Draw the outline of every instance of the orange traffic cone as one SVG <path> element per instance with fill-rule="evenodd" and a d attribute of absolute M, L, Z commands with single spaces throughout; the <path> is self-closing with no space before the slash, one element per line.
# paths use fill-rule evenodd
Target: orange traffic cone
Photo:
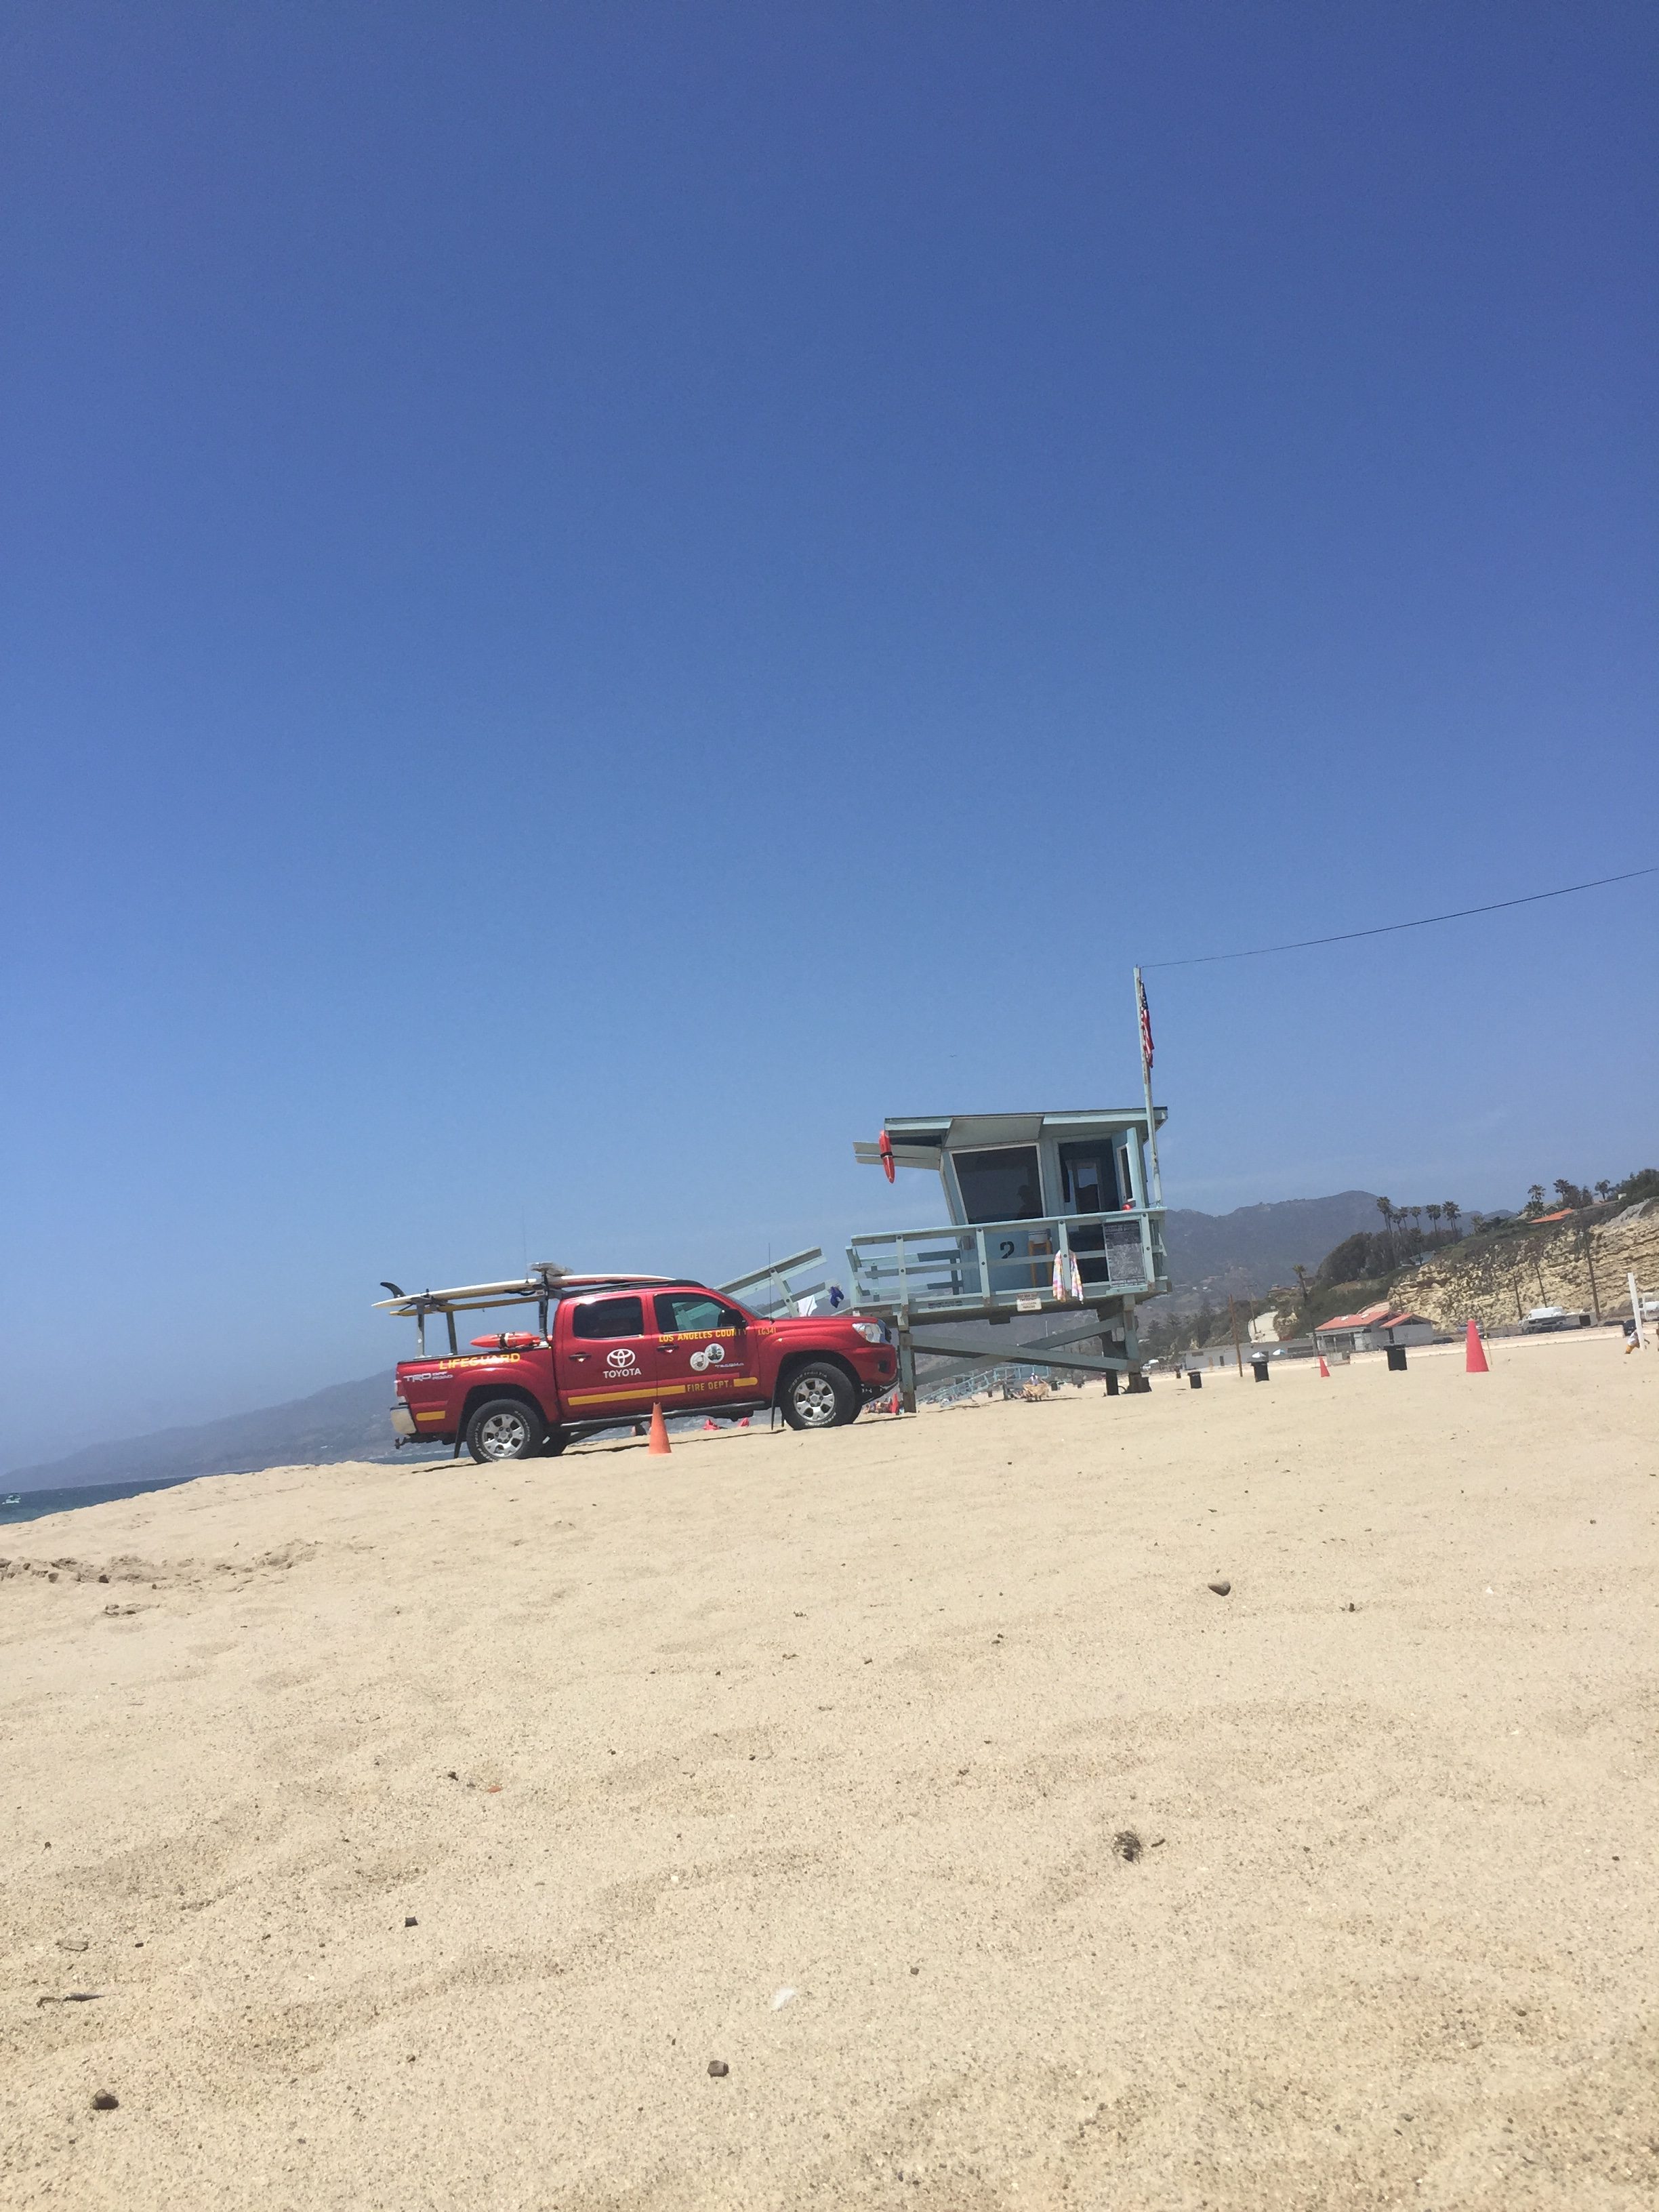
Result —
<path fill-rule="evenodd" d="M 1330 1379 L 1330 1371 L 1325 1358 L 1322 1354 L 1318 1360 L 1319 1375 L 1324 1379 Z"/>
<path fill-rule="evenodd" d="M 670 1454 L 672 1449 L 668 1438 L 660 1403 L 654 1403 L 653 1407 L 649 1431 L 648 1455 L 662 1455 Z"/>
<path fill-rule="evenodd" d="M 712 1416 L 705 1419 L 704 1428 L 706 1431 L 717 1431 L 718 1425 Z"/>
<path fill-rule="evenodd" d="M 1472 1317 L 1468 1323 L 1466 1339 L 1466 1373 L 1486 1373 L 1489 1371 L 1489 1365 L 1480 1332 L 1476 1322 Z"/>
<path fill-rule="evenodd" d="M 750 1426 L 750 1418 L 746 1416 L 741 1419 L 738 1424 L 738 1427 L 745 1429 Z"/>
<path fill-rule="evenodd" d="M 897 1416 L 901 1410 L 901 1401 L 899 1391 L 895 1390 L 890 1398 L 888 1408 L 890 1414 Z"/>

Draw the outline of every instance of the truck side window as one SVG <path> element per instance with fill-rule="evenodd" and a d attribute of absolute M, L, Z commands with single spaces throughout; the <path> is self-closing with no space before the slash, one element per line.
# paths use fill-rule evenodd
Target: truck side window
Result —
<path fill-rule="evenodd" d="M 586 1340 L 636 1337 L 644 1334 L 643 1303 L 639 1296 L 623 1296 L 588 1301 L 574 1306 L 571 1333 L 577 1338 Z"/>
<path fill-rule="evenodd" d="M 654 1300 L 658 1329 L 660 1334 L 707 1334 L 735 1328 L 738 1316 L 716 1299 L 700 1293 L 659 1294 Z"/>

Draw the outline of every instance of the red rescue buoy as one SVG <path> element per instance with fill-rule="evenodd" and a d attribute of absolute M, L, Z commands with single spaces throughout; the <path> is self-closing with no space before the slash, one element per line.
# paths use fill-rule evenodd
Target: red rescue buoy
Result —
<path fill-rule="evenodd" d="M 878 1148 L 884 1172 L 890 1184 L 895 1182 L 895 1166 L 890 1138 L 884 1127 L 878 1140 Z"/>
<path fill-rule="evenodd" d="M 540 1343 L 541 1339 L 532 1333 L 505 1333 L 498 1334 L 482 1336 L 470 1340 L 473 1348 L 505 1351 L 526 1349 Z"/>

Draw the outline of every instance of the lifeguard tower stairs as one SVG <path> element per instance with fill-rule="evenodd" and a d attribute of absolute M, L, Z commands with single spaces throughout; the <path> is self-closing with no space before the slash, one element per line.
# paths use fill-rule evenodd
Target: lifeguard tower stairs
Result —
<path fill-rule="evenodd" d="M 1146 1389 L 1135 1324 L 1136 1304 L 1170 1289 L 1161 1200 L 1147 1182 L 1146 1148 L 1165 1110 L 1152 1108 L 886 1118 L 879 1139 L 854 1145 L 859 1161 L 884 1168 L 891 1182 L 900 1169 L 937 1172 L 944 1189 L 945 1226 L 855 1235 L 848 1249 L 854 1307 L 890 1321 L 897 1334 L 902 1404 L 914 1411 L 917 1353 L 971 1360 L 1008 1355 L 928 1333 L 928 1324 L 1012 1323 L 1017 1316 L 1050 1316 L 1049 1332 L 1030 1335 L 1029 1355 L 1048 1366 L 1103 1375 L 1110 1393 L 1125 1376 L 1131 1391 Z"/>

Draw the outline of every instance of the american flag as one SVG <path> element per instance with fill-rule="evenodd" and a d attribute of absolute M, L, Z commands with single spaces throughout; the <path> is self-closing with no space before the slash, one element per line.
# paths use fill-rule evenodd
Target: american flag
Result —
<path fill-rule="evenodd" d="M 1143 1062 L 1146 1072 L 1150 1075 L 1153 1064 L 1153 1042 L 1148 1003 L 1143 983 L 1137 970 L 1136 986 Z"/>

